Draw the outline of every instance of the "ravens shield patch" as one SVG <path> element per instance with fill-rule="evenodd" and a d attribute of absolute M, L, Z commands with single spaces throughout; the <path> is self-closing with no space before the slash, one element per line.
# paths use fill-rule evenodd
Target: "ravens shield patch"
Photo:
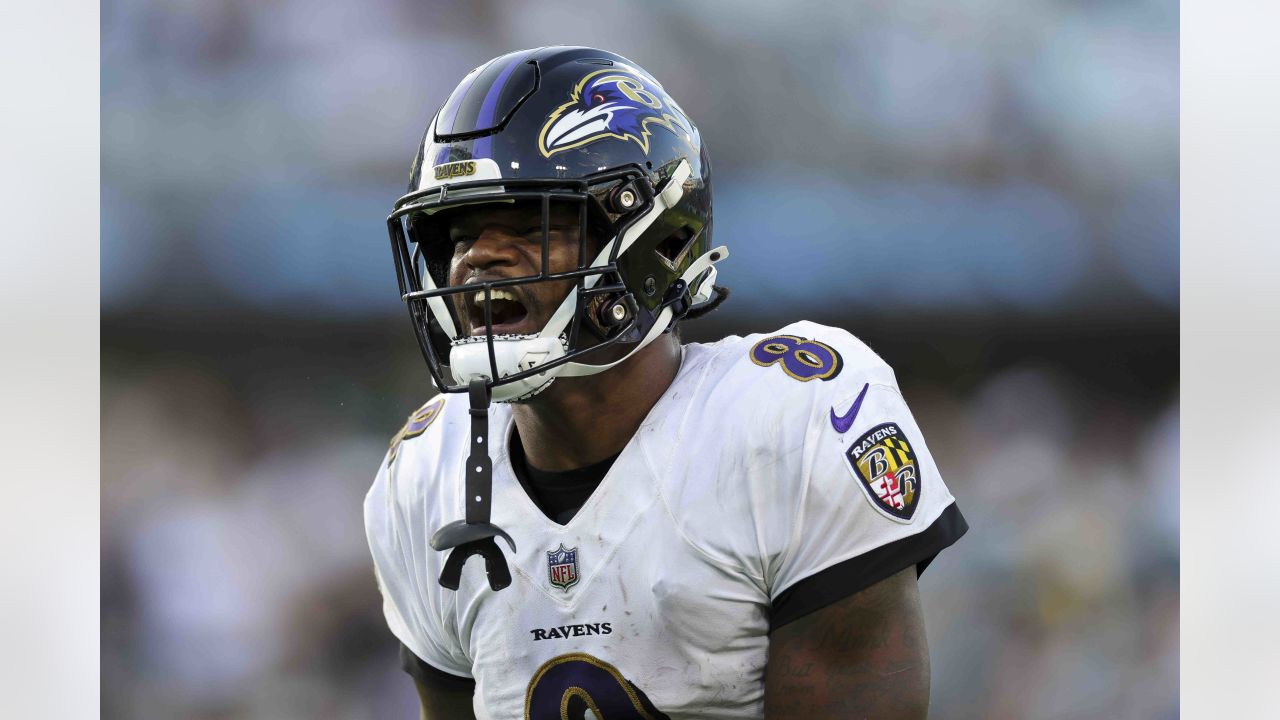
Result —
<path fill-rule="evenodd" d="M 876 425 L 863 435 L 844 453 L 849 464 L 865 491 L 871 504 L 888 517 L 901 522 L 910 522 L 921 499 L 921 471 L 914 451 L 902 430 L 893 422 Z"/>

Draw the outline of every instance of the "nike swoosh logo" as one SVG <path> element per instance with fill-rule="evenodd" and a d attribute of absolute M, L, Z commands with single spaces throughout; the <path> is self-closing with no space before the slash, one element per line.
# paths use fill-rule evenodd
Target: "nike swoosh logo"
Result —
<path fill-rule="evenodd" d="M 837 415 L 833 406 L 830 411 L 830 418 L 832 425 L 837 432 L 842 434 L 848 431 L 852 427 L 868 389 L 870 383 L 866 383 L 848 412 L 843 415 Z"/>

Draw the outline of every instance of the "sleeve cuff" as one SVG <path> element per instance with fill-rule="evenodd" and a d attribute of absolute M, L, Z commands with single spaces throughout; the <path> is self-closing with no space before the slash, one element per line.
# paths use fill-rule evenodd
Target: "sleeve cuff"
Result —
<path fill-rule="evenodd" d="M 844 561 L 797 582 L 778 596 L 772 604 L 770 616 L 770 631 L 849 596 L 914 565 L 919 576 L 939 552 L 954 543 L 969 529 L 957 506 L 953 501 L 928 528 L 921 532 L 884 545 L 858 556 Z"/>

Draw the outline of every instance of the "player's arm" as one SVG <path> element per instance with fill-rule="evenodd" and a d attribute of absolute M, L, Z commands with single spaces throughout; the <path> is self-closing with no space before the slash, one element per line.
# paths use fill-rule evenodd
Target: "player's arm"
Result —
<path fill-rule="evenodd" d="M 421 513 L 408 512 L 406 508 L 421 505 L 421 486 L 410 481 L 394 482 L 395 472 L 413 459 L 414 443 L 422 443 L 421 433 L 405 442 L 406 430 L 402 430 L 382 464 L 366 499 L 364 509 L 366 532 L 374 565 L 376 583 L 383 598 L 383 609 L 389 630 L 400 642 L 400 665 L 414 680 L 421 706 L 421 717 L 430 720 L 474 717 L 472 707 L 475 683 L 470 676 L 470 662 L 463 651 L 439 601 L 439 596 L 421 589 L 428 588 L 437 591 L 438 566 L 425 562 L 410 562 L 409 558 L 421 558 L 426 550 L 424 546 L 427 535 Z M 430 403 L 411 418 L 406 428 L 413 432 L 415 421 L 430 425 L 432 407 L 438 412 L 440 406 Z"/>
<path fill-rule="evenodd" d="M 768 720 L 835 718 L 866 718 L 870 720 L 914 720 L 928 717 L 930 666 L 924 624 L 919 602 L 916 568 L 910 567 L 843 599 L 779 627 L 771 633 L 765 680 L 765 715 Z"/>
<path fill-rule="evenodd" d="M 886 364 L 848 333 L 803 321 L 754 343 L 750 361 L 773 373 L 757 380 L 761 387 L 753 396 L 771 398 L 759 411 L 773 415 L 768 434 L 749 425 L 746 443 L 764 461 L 746 470 L 754 529 L 738 547 L 744 566 L 769 588 L 770 640 L 765 689 L 766 716 L 772 720 L 795 718 L 862 718 L 882 720 L 925 718 L 928 710 L 929 662 L 916 578 L 940 552 L 963 535 L 967 527 Z"/>
<path fill-rule="evenodd" d="M 441 687 L 428 684 L 415 678 L 415 684 L 421 703 L 421 719 L 426 720 L 474 720 L 472 700 L 474 684 L 469 689 Z"/>
<path fill-rule="evenodd" d="M 421 717 L 425 720 L 474 720 L 472 699 L 475 691 L 475 680 L 452 675 L 425 663 L 402 644 L 400 650 L 401 667 L 413 678 L 421 704 Z"/>

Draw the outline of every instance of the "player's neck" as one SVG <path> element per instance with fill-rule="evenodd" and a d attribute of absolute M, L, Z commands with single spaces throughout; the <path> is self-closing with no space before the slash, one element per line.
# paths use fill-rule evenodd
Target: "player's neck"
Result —
<path fill-rule="evenodd" d="M 611 370 L 591 376 L 558 379 L 546 391 L 529 402 L 513 406 L 513 415 L 529 464 L 541 470 L 560 471 L 584 467 L 618 454 L 629 441 L 653 406 L 674 380 L 680 365 L 680 344 L 675 334 L 666 334 Z"/>

